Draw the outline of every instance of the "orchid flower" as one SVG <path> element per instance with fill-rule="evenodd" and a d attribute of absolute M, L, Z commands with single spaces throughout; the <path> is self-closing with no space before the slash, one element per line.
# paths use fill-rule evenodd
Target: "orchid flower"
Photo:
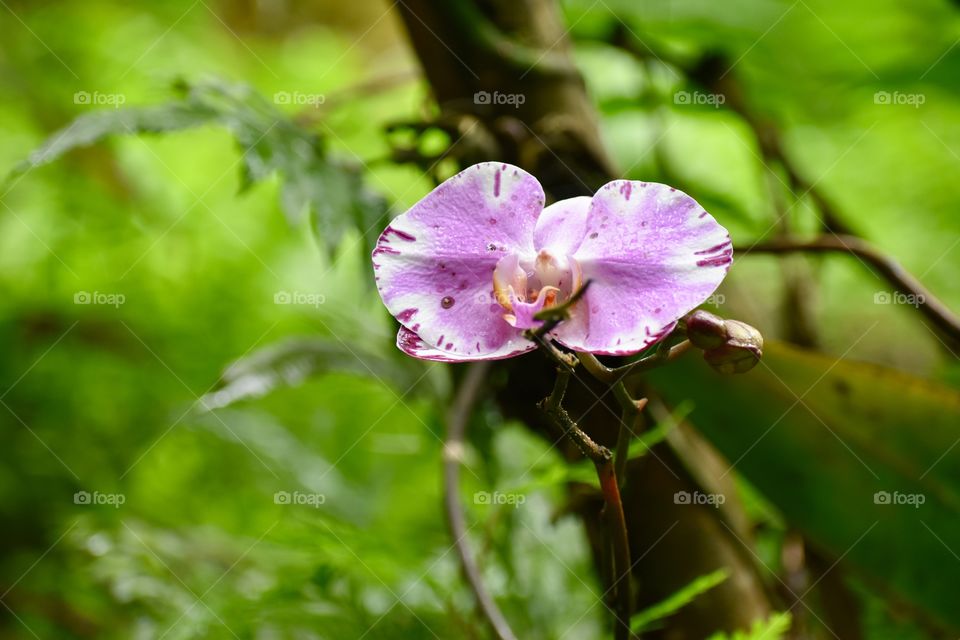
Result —
<path fill-rule="evenodd" d="M 513 165 L 489 162 L 473 165 L 447 180 L 395 220 L 382 232 L 372 256 L 378 290 L 388 310 L 401 324 L 396 344 L 403 352 L 420 359 L 452 362 L 509 358 L 537 348 L 523 333 L 542 324 L 535 316 L 543 309 L 562 304 L 589 279 L 590 286 L 548 337 L 574 351 L 613 355 L 636 354 L 671 333 L 679 320 L 713 293 L 730 267 L 733 251 L 728 231 L 688 195 L 663 184 L 622 180 L 607 183 L 594 196 L 565 199 L 545 207 L 545 193 L 535 177 Z"/>

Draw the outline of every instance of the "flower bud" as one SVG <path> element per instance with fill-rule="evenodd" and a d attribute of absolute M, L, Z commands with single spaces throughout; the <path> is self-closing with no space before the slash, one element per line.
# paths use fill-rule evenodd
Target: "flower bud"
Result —
<path fill-rule="evenodd" d="M 717 348 L 704 350 L 704 358 L 714 369 L 723 374 L 737 374 L 744 373 L 752 369 L 760 360 L 762 356 L 763 338 L 757 329 L 742 322 L 727 319 L 724 323 L 727 333 L 726 343 Z"/>
<path fill-rule="evenodd" d="M 686 317 L 686 327 L 687 337 L 694 346 L 701 349 L 713 349 L 721 347 L 727 341 L 727 331 L 725 327 L 725 320 L 711 313 L 701 310 L 697 310 Z"/>
<path fill-rule="evenodd" d="M 686 318 L 687 337 L 694 346 L 704 350 L 704 358 L 714 369 L 723 374 L 736 374 L 748 372 L 759 362 L 762 356 L 763 338 L 757 329 L 745 323 L 734 320 L 725 320 L 713 314 L 698 309 Z"/>

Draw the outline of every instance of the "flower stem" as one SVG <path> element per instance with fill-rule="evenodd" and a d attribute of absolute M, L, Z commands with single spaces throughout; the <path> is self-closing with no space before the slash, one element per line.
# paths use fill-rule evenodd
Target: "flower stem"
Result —
<path fill-rule="evenodd" d="M 616 640 L 629 640 L 631 635 L 630 620 L 632 613 L 631 557 L 625 519 L 615 467 L 610 459 L 595 463 L 605 504 L 603 516 L 611 541 L 614 571 L 613 578 L 615 621 L 614 636 Z"/>
<path fill-rule="evenodd" d="M 558 368 L 554 389 L 550 396 L 541 402 L 540 406 L 545 412 L 561 429 L 565 436 L 571 439 L 585 457 L 597 464 L 599 461 L 610 460 L 614 457 L 609 449 L 597 443 L 580 428 L 561 404 L 572 372 L 564 368 Z"/>
<path fill-rule="evenodd" d="M 616 443 L 614 465 L 620 488 L 624 487 L 627 475 L 626 468 L 629 457 L 629 450 L 632 438 L 640 431 L 640 425 L 642 418 L 641 414 L 636 408 L 630 409 L 624 408 L 622 412 L 621 423 L 619 427 L 617 445 Z"/>
<path fill-rule="evenodd" d="M 688 351 L 692 345 L 687 339 L 667 349 L 662 347 L 653 354 L 622 366 L 613 368 L 606 367 L 593 354 L 577 352 L 577 356 L 587 371 L 597 379 L 608 384 L 618 383 L 631 374 L 643 371 L 648 371 L 678 358 Z"/>
<path fill-rule="evenodd" d="M 557 369 L 557 378 L 551 395 L 540 403 L 541 409 L 560 427 L 563 432 L 595 466 L 604 503 L 602 516 L 611 550 L 613 569 L 611 588 L 614 592 L 615 640 L 630 640 L 630 620 L 633 604 L 630 574 L 630 554 L 629 543 L 614 457 L 609 449 L 597 443 L 578 426 L 561 404 L 573 371 L 562 367 Z"/>

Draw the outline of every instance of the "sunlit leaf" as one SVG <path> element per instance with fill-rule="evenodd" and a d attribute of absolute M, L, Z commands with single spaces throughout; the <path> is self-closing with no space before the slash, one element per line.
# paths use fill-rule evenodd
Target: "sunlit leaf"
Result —
<path fill-rule="evenodd" d="M 631 619 L 631 627 L 634 632 L 638 633 L 650 628 L 656 623 L 672 615 L 704 593 L 721 583 L 728 578 L 728 573 L 724 568 L 697 578 L 664 600 L 634 614 Z"/>
<path fill-rule="evenodd" d="M 788 612 L 782 612 L 771 615 L 768 619 L 756 621 L 749 631 L 736 631 L 730 634 L 724 633 L 717 633 L 710 636 L 708 640 L 783 640 L 789 630 L 792 622 L 792 615 Z"/>

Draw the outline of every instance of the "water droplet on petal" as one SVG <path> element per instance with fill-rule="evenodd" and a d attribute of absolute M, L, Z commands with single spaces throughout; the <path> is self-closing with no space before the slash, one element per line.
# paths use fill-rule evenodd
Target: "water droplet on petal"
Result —
<path fill-rule="evenodd" d="M 445 296 L 441 301 L 442 308 L 447 309 L 451 308 L 455 302 L 454 298 L 449 296 Z"/>

